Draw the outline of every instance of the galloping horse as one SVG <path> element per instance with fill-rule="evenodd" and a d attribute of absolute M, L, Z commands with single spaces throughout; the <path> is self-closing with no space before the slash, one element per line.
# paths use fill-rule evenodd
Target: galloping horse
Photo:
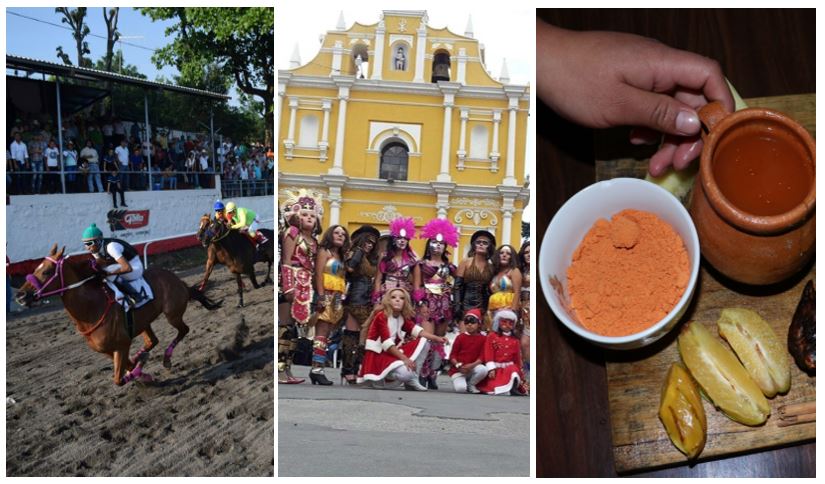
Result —
<path fill-rule="evenodd" d="M 201 217 L 197 238 L 207 250 L 207 259 L 204 277 L 198 289 L 203 291 L 216 262 L 223 264 L 236 276 L 238 287 L 239 303 L 237 307 L 243 307 L 243 283 L 241 279 L 241 274 L 246 274 L 250 279 L 254 288 L 259 288 L 255 275 L 254 264 L 257 260 L 266 261 L 268 265 L 266 278 L 263 283 L 272 282 L 271 271 L 274 260 L 274 240 L 273 231 L 268 229 L 258 229 L 269 239 L 258 251 L 249 239 L 238 231 L 230 229 L 224 222 L 212 219 L 206 214 Z"/>
<path fill-rule="evenodd" d="M 150 351 L 159 342 L 151 327 L 151 323 L 162 313 L 178 333 L 164 353 L 164 366 L 170 369 L 173 350 L 190 330 L 183 320 L 189 299 L 195 299 L 210 311 L 220 307 L 220 302 L 215 303 L 196 290 L 189 289 L 184 282 L 171 272 L 163 269 L 149 268 L 144 271 L 144 277 L 153 289 L 154 299 L 138 309 L 132 309 L 134 321 L 134 335 L 143 334 L 144 346 L 130 360 L 129 352 L 133 336 L 127 328 L 124 313 L 115 301 L 109 289 L 101 280 L 101 275 L 88 258 L 64 258 L 65 247 L 58 252 L 56 243 L 41 264 L 30 274 L 16 296 L 18 302 L 28 307 L 33 300 L 53 295 L 60 295 L 65 309 L 80 334 L 84 336 L 90 348 L 97 352 L 107 354 L 114 361 L 114 384 L 122 385 L 133 380 L 152 381 L 151 375 L 141 371 Z"/>

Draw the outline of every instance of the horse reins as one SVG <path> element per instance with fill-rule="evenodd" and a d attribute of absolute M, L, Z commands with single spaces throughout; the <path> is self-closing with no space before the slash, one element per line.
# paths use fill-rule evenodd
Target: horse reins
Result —
<path fill-rule="evenodd" d="M 64 286 L 63 268 L 63 264 L 66 259 L 61 257 L 56 260 L 49 256 L 44 259 L 56 264 L 56 269 L 54 275 L 49 278 L 45 283 L 41 283 L 33 274 L 28 274 L 24 279 L 37 289 L 34 294 L 35 300 L 54 295 L 61 295 L 67 291 L 78 287 L 95 278 L 96 274 L 68 286 Z M 60 288 L 50 292 L 42 293 L 43 289 L 49 286 L 59 275 L 60 279 Z"/>

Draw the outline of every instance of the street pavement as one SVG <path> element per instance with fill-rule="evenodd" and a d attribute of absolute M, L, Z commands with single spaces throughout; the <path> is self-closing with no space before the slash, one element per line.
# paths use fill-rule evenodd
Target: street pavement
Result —
<path fill-rule="evenodd" d="M 325 387 L 311 384 L 307 376 L 309 367 L 294 366 L 293 374 L 308 380 L 298 385 L 278 385 L 278 476 L 529 476 L 530 438 L 529 398 L 517 396 L 494 396 L 453 393 L 450 377 L 443 375 L 438 378 L 439 390 L 423 392 L 406 391 L 402 388 L 380 389 L 341 385 L 339 370 L 328 368 L 325 374 L 336 384 Z"/>

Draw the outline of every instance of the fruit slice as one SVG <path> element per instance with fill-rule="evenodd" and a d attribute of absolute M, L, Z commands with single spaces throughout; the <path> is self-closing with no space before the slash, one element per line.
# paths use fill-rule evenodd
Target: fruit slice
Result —
<path fill-rule="evenodd" d="M 691 322 L 683 328 L 678 339 L 678 346 L 682 359 L 692 375 L 715 406 L 724 412 L 729 418 L 744 424 L 754 426 L 765 422 L 771 410 L 767 400 L 735 355 L 705 328 L 702 324 Z"/>
<path fill-rule="evenodd" d="M 707 423 L 700 395 L 693 379 L 684 367 L 678 363 L 674 363 L 669 370 L 662 391 L 659 416 L 673 444 L 690 459 L 696 458 L 702 451 L 706 441 Z"/>
<path fill-rule="evenodd" d="M 720 317 L 717 323 L 720 335 L 728 342 L 752 378 L 768 398 L 774 397 L 778 393 L 785 393 L 790 389 L 791 377 L 789 360 L 783 345 L 767 322 L 754 311 L 742 308 L 727 308 L 722 310 Z"/>

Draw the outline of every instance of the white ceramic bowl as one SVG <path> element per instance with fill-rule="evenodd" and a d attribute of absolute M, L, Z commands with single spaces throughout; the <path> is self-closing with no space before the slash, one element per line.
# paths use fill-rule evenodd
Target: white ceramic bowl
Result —
<path fill-rule="evenodd" d="M 573 332 L 597 345 L 611 349 L 635 349 L 651 344 L 669 332 L 678 323 L 692 299 L 699 272 L 700 252 L 698 235 L 689 213 L 673 195 L 653 183 L 633 178 L 619 178 L 596 183 L 580 191 L 566 202 L 551 221 L 543 238 L 539 261 L 540 280 L 545 299 L 559 320 Z M 600 218 L 610 219 L 613 215 L 625 209 L 635 209 L 653 213 L 672 226 L 685 243 L 690 265 L 690 277 L 685 292 L 671 312 L 663 319 L 645 330 L 628 336 L 616 337 L 601 336 L 586 329 L 568 312 L 567 270 L 572 260 L 572 255 L 593 224 Z M 560 284 L 551 284 L 551 278 L 555 278 Z"/>

